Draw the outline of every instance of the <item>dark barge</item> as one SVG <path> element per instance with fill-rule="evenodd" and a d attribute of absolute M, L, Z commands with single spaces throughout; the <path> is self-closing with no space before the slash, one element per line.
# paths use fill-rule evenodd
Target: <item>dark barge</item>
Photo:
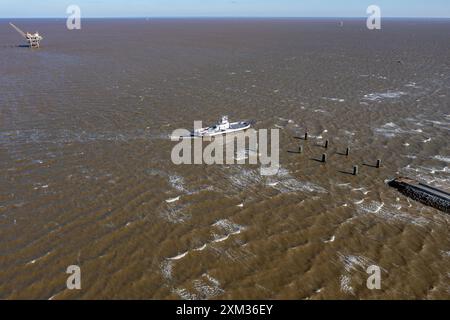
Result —
<path fill-rule="evenodd" d="M 402 193 L 407 196 L 426 205 L 431 206 L 446 213 L 450 213 L 450 194 L 445 191 L 429 186 L 412 179 L 404 177 L 399 177 L 389 182 L 388 185 L 397 189 Z"/>

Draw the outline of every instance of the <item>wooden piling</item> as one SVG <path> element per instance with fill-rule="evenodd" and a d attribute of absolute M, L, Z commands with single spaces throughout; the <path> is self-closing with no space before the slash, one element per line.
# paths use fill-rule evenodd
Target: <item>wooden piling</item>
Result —
<path fill-rule="evenodd" d="M 304 140 L 308 140 L 308 132 L 305 132 L 304 139 Z"/>
<path fill-rule="evenodd" d="M 327 154 L 323 153 L 325 154 L 322 154 L 322 157 L 321 162 L 326 163 L 327 159 Z"/>
<path fill-rule="evenodd" d="M 378 159 L 376 164 L 376 168 L 380 168 L 381 166 L 381 161 L 382 160 Z"/>
<path fill-rule="evenodd" d="M 326 140 L 325 143 L 324 148 L 326 148 L 327 149 L 329 145 L 329 140 Z"/>
<path fill-rule="evenodd" d="M 345 155 L 348 156 L 349 156 L 350 148 L 348 147 L 347 146 Z"/>
<path fill-rule="evenodd" d="M 357 165 L 354 165 L 353 168 L 353 175 L 356 175 L 354 176 L 358 175 L 359 171 L 359 169 Z"/>
<path fill-rule="evenodd" d="M 301 146 L 299 146 L 299 151 L 298 149 L 299 153 L 303 153 L 303 147 Z"/>

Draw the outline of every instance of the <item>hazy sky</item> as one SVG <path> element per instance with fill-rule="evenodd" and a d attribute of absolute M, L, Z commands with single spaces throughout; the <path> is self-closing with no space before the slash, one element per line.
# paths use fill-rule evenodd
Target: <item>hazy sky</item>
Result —
<path fill-rule="evenodd" d="M 234 16 L 239 17 L 359 17 L 366 16 L 366 8 L 372 4 L 380 5 L 383 17 L 445 17 L 450 18 L 450 0 L 316 0 L 69 0 L 0 0 L 0 17 L 66 17 L 66 7 L 72 4 L 78 5 L 81 9 L 82 17 L 211 17 L 215 16 L 228 17 Z"/>

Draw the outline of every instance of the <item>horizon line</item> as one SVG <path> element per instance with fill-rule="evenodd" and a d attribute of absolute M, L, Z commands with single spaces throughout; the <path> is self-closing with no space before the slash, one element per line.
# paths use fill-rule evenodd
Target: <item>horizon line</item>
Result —
<path fill-rule="evenodd" d="M 343 17 L 339 16 L 88 16 L 81 19 L 207 19 L 211 18 L 250 19 L 272 19 L 276 18 L 289 19 L 301 19 L 305 18 L 310 19 L 367 19 L 367 16 L 347 16 Z M 381 19 L 444 19 L 450 19 L 450 16 L 441 16 L 443 17 L 435 16 L 385 16 Z M 59 16 L 27 17 L 23 16 L 11 17 L 4 17 L 0 16 L 0 19 L 67 19 L 67 16 Z"/>

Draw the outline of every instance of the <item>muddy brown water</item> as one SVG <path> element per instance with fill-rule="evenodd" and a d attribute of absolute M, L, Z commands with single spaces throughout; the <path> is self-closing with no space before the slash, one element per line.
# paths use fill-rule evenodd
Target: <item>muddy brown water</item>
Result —
<path fill-rule="evenodd" d="M 16 46 L 22 41 L 5 20 L 0 20 L 0 296 L 5 299 L 333 299 L 448 299 L 450 295 L 450 262 L 449 215 L 409 199 L 387 186 L 386 180 L 402 174 L 449 191 L 450 69 L 450 21 L 384 21 L 382 31 L 368 31 L 363 20 L 348 20 L 339 28 L 339 21 L 289 19 L 143 20 L 85 20 L 80 31 L 66 31 L 64 20 L 23 20 L 16 23 L 25 30 L 39 30 L 45 38 L 39 51 Z M 280 170 L 276 176 L 261 177 L 258 165 L 173 165 L 170 159 L 172 130 L 192 127 L 195 119 L 211 124 L 225 113 L 233 120 L 252 119 L 256 129 L 280 129 Z M 67 266 L 80 265 L 82 274 L 82 289 L 71 291 L 66 288 Z M 382 269 L 381 290 L 368 290 L 366 268 L 374 264 Z M 316 161 L 324 153 L 323 142 L 330 139 L 327 164 Z M 360 175 L 351 176 L 352 165 L 359 165 Z M 349 158 L 340 154 L 348 145 L 352 149 Z M 294 139 L 308 130 L 309 140 Z M 372 168 L 378 158 L 382 160 L 382 169 Z M 290 153 L 303 145 L 303 154 Z"/>

